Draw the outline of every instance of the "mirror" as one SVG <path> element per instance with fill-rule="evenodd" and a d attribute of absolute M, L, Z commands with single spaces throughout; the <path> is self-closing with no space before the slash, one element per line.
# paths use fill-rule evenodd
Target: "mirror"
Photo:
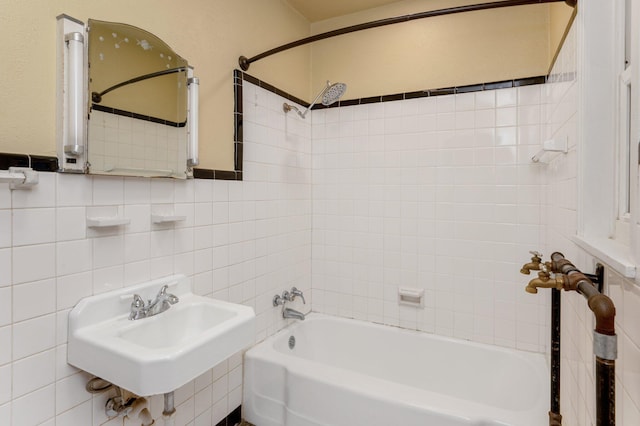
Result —
<path fill-rule="evenodd" d="M 89 103 L 88 140 L 87 149 L 89 173 L 114 175 L 186 178 L 191 174 L 188 165 L 188 92 L 189 72 L 188 63 L 155 35 L 134 26 L 90 19 L 88 27 Z"/>

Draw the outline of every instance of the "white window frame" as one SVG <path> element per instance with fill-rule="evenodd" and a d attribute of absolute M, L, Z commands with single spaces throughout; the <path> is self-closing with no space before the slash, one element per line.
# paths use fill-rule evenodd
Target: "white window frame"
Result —
<path fill-rule="evenodd" d="M 630 171 L 630 202 L 631 210 L 628 233 L 631 238 L 631 251 L 633 259 L 636 265 L 640 265 L 640 184 L 639 180 L 640 176 L 639 166 L 640 134 L 640 65 L 640 4 L 631 0 L 628 4 L 632 4 L 631 11 L 631 18 L 627 21 L 632 23 L 631 28 L 630 64 L 631 72 L 631 92 L 630 147 L 629 163 Z M 640 284 L 640 276 L 636 275 L 636 284 Z"/>
<path fill-rule="evenodd" d="M 572 240 L 592 256 L 602 261 L 626 277 L 635 278 L 640 253 L 639 198 L 636 166 L 631 168 L 630 199 L 631 213 L 627 231 L 624 230 L 625 223 L 623 215 L 618 221 L 619 195 L 619 167 L 620 103 L 620 78 L 625 68 L 625 41 L 626 0 L 583 1 L 577 11 L 577 26 L 578 124 L 578 221 L 577 234 Z M 638 67 L 631 68 L 631 164 L 637 164 L 637 153 L 635 147 L 640 135 L 638 122 L 633 111 L 640 111 L 639 80 Z M 632 33 L 631 58 L 640 58 L 637 33 Z M 632 21 L 638 22 L 637 17 L 638 10 L 634 10 Z"/>
<path fill-rule="evenodd" d="M 616 180 L 616 200 L 617 208 L 616 212 L 614 233 L 612 236 L 617 242 L 626 246 L 630 246 L 630 222 L 632 206 L 631 203 L 631 184 L 633 171 L 631 165 L 632 137 L 631 120 L 633 119 L 631 114 L 632 92 L 634 85 L 632 85 L 632 68 L 630 65 L 620 74 L 619 83 L 619 91 L 617 117 L 618 125 L 616 160 L 617 179 Z"/>

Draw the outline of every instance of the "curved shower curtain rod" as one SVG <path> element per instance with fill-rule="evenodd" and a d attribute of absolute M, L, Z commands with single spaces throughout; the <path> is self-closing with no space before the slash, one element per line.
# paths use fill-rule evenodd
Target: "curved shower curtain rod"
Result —
<path fill-rule="evenodd" d="M 502 1 L 492 2 L 448 8 L 428 11 L 373 21 L 326 32 L 294 41 L 272 49 L 250 58 L 243 56 L 239 56 L 239 66 L 244 71 L 248 70 L 251 63 L 280 52 L 299 46 L 333 37 L 358 31 L 420 19 L 466 12 L 493 9 L 505 7 L 529 5 L 549 3 L 564 1 L 568 5 L 572 7 L 576 6 L 578 0 L 504 0 Z"/>
<path fill-rule="evenodd" d="M 170 74 L 186 71 L 188 67 L 176 67 L 178 68 L 173 68 L 150 73 L 135 77 L 125 81 L 121 82 L 110 87 L 106 89 L 101 92 L 92 92 L 91 96 L 94 103 L 100 103 L 104 95 L 112 91 L 125 86 L 142 81 L 153 78 Z"/>

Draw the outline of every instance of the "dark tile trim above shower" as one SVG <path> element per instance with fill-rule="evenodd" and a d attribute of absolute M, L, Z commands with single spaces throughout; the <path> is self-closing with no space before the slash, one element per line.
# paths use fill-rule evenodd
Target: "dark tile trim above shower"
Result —
<path fill-rule="evenodd" d="M 321 104 L 315 105 L 312 110 L 357 105 L 412 99 L 425 97 L 429 97 L 467 93 L 516 87 L 520 87 L 529 85 L 544 84 L 547 80 L 547 76 L 537 76 L 526 78 L 500 81 L 461 86 L 457 86 L 445 88 L 423 90 L 403 93 L 384 95 L 357 99 L 341 100 L 330 106 L 325 106 Z"/>
<path fill-rule="evenodd" d="M 239 70 L 235 70 L 236 73 L 240 73 L 242 75 L 242 79 L 266 90 L 283 97 L 288 100 L 298 104 L 306 108 L 311 104 L 286 92 L 281 90 L 270 84 L 258 79 L 257 78 Z"/>
<path fill-rule="evenodd" d="M 234 73 L 234 167 L 235 171 L 221 171 L 198 169 L 194 169 L 194 177 L 202 179 L 213 179 L 242 180 L 243 162 L 243 111 L 242 107 L 243 101 L 243 82 L 246 81 L 304 107 L 309 107 L 309 103 L 286 92 L 243 71 L 236 69 Z M 317 109 L 341 107 L 411 99 L 446 95 L 525 86 L 545 83 L 547 79 L 546 75 L 533 77 L 445 88 L 433 89 L 347 100 L 341 100 L 330 106 L 319 104 L 314 105 L 313 110 Z"/>

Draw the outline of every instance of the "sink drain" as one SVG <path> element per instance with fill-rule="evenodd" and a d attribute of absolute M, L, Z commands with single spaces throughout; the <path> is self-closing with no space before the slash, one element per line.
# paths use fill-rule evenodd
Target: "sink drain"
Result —
<path fill-rule="evenodd" d="M 296 340 L 294 336 L 290 336 L 290 338 L 288 340 L 288 345 L 290 349 L 294 349 L 296 342 Z"/>

